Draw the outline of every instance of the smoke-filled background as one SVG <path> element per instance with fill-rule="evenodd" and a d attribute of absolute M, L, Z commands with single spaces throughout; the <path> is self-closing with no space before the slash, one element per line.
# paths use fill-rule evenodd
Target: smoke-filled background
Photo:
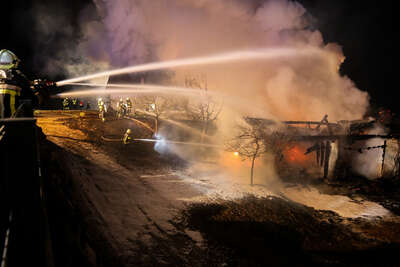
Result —
<path fill-rule="evenodd" d="M 279 119 L 287 119 L 317 120 L 328 114 L 331 120 L 348 119 L 359 119 L 366 113 L 368 106 L 368 95 L 360 91 L 350 79 L 340 74 L 338 70 L 344 58 L 341 48 L 335 44 L 326 44 L 320 32 L 314 29 L 313 20 L 302 5 L 296 2 L 281 0 L 272 0 L 263 2 L 223 1 L 131 1 L 122 0 L 118 1 L 94 1 L 95 9 L 83 9 L 79 20 L 81 34 L 70 42 L 62 45 L 69 48 L 56 51 L 54 58 L 49 58 L 45 68 L 51 73 L 65 73 L 71 76 L 78 76 L 106 68 L 135 65 L 148 62 L 207 55 L 239 50 L 249 50 L 257 48 L 270 48 L 273 55 L 275 48 L 288 47 L 299 50 L 299 55 L 283 56 L 264 62 L 233 63 L 220 66 L 204 66 L 190 69 L 184 68 L 175 69 L 174 81 L 182 84 L 188 71 L 199 72 L 207 76 L 209 89 L 226 93 L 241 101 L 231 100 L 230 104 L 240 111 L 253 116 L 273 116 Z M 57 14 L 51 15 L 46 14 L 47 7 L 39 6 L 34 8 L 41 19 L 37 26 L 44 39 L 53 33 L 54 29 L 63 28 L 67 36 L 74 31 Z M 310 47 L 327 52 L 317 56 L 301 55 L 301 50 Z M 36 56 L 44 57 L 43 51 Z"/>
<path fill-rule="evenodd" d="M 378 4 L 366 3 L 361 4 L 344 1 L 315 1 L 307 0 L 295 1 L 103 1 L 60 1 L 43 1 L 15 1 L 3 3 L 2 9 L 7 11 L 2 18 L 3 29 L 7 29 L 1 39 L 1 45 L 14 51 L 23 59 L 26 68 L 30 73 L 45 76 L 55 80 L 72 76 L 79 73 L 182 56 L 201 55 L 209 52 L 240 48 L 267 47 L 272 45 L 293 44 L 309 44 L 326 48 L 327 44 L 336 43 L 343 48 L 345 59 L 340 72 L 355 82 L 355 87 L 370 94 L 373 107 L 384 106 L 397 111 L 395 101 L 390 96 L 394 89 L 389 85 L 392 80 L 392 62 L 391 58 L 392 46 L 392 1 L 382 1 Z M 295 96 L 287 96 L 294 88 L 288 89 L 286 84 L 292 81 L 300 86 L 309 77 L 297 74 L 299 68 L 311 76 L 313 72 L 307 68 L 286 66 L 277 68 L 272 72 L 265 68 L 268 80 L 262 89 L 271 106 L 275 105 L 276 99 L 280 97 L 273 85 L 277 82 L 282 89 L 278 91 L 289 104 L 297 101 Z M 321 77 L 319 81 L 311 80 L 308 88 L 320 87 L 320 94 L 330 93 L 326 98 L 341 98 L 340 92 L 332 90 L 332 86 L 352 91 L 353 85 L 347 78 L 332 77 Z M 299 107 L 314 105 L 320 110 L 320 101 L 304 104 L 300 103 Z M 332 44 L 331 49 L 337 51 L 337 60 L 341 60 L 340 51 Z M 324 108 L 326 113 L 334 120 L 331 110 Z M 281 115 L 284 105 L 280 108 L 275 108 Z M 323 65 L 319 64 L 315 69 L 323 69 Z M 284 112 L 282 116 L 292 116 Z"/>
<path fill-rule="evenodd" d="M 320 120 L 327 113 L 329 121 L 359 119 L 367 115 L 372 107 L 383 106 L 398 111 L 392 93 L 394 88 L 387 85 L 391 77 L 391 2 L 383 3 L 379 6 L 351 4 L 344 1 L 314 1 L 260 0 L 247 1 L 231 0 L 163 0 L 154 1 L 138 0 L 46 1 L 22 2 L 2 28 L 12 28 L 13 41 L 8 37 L 0 44 L 18 54 L 32 73 L 55 79 L 70 78 L 103 70 L 152 62 L 192 57 L 198 57 L 234 51 L 261 49 L 276 56 L 269 60 L 245 61 L 212 66 L 176 68 L 164 75 L 161 83 L 183 86 L 186 76 L 191 73 L 206 75 L 208 90 L 224 95 L 224 111 L 221 115 L 220 126 L 231 126 L 235 118 L 246 115 L 284 120 Z M 290 56 L 280 52 L 280 48 L 291 49 Z M 229 132 L 231 127 L 221 127 Z"/>

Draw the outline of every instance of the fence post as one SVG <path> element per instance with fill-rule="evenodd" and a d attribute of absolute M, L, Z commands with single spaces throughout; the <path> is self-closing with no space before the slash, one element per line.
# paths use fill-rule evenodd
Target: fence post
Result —
<path fill-rule="evenodd" d="M 382 145 L 383 150 L 382 157 L 381 175 L 381 179 L 384 175 L 384 168 L 385 156 L 387 144 L 387 140 L 385 138 L 384 143 L 383 147 Z"/>

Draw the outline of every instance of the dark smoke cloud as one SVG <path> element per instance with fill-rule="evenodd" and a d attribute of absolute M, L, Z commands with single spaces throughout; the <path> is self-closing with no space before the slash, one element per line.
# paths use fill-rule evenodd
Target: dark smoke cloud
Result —
<path fill-rule="evenodd" d="M 30 27 L 29 31 L 32 32 L 31 39 L 34 52 L 31 54 L 34 69 L 41 75 L 54 78 L 59 78 L 71 75 L 68 66 L 85 63 L 90 64 L 91 59 L 98 60 L 98 55 L 91 57 L 93 49 L 83 49 L 81 48 L 87 38 L 91 38 L 88 28 L 98 17 L 96 10 L 92 2 L 88 1 L 49 1 L 33 2 L 29 10 L 30 15 L 34 17 L 34 22 Z"/>

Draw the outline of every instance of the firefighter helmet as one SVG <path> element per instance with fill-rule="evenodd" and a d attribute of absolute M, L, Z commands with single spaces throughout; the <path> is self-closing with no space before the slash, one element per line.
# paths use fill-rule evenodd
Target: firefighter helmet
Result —
<path fill-rule="evenodd" d="M 0 69 L 6 69 L 17 68 L 20 61 L 16 55 L 12 52 L 6 49 L 2 49 L 1 51 L 0 49 Z"/>
<path fill-rule="evenodd" d="M 128 128 L 126 132 L 128 134 L 132 133 L 131 132 L 131 129 Z"/>

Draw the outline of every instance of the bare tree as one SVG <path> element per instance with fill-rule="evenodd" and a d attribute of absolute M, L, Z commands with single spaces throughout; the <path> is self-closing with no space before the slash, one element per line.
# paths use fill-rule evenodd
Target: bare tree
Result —
<path fill-rule="evenodd" d="M 158 131 L 159 123 L 161 116 L 165 114 L 166 112 L 170 110 L 171 106 L 172 100 L 168 98 L 169 97 L 154 95 L 156 96 L 144 96 L 136 99 L 136 104 L 139 111 L 139 108 L 143 111 L 148 114 L 151 114 L 154 118 L 155 124 L 154 128 L 154 132 L 157 136 Z"/>
<path fill-rule="evenodd" d="M 251 161 L 251 172 L 250 176 L 251 180 L 251 185 L 253 185 L 254 169 L 255 160 L 259 157 L 267 152 L 266 147 L 265 141 L 264 124 L 252 121 L 247 118 L 244 118 L 246 123 L 238 126 L 238 133 L 232 140 L 227 143 L 227 150 L 233 152 L 237 152 L 243 160 L 250 159 Z"/>
<path fill-rule="evenodd" d="M 222 103 L 219 103 L 213 99 L 213 98 L 208 92 L 207 78 L 205 74 L 196 76 L 190 75 L 185 76 L 185 87 L 201 90 L 201 95 L 199 99 L 194 103 L 187 103 L 186 108 L 186 114 L 193 120 L 202 122 L 202 129 L 201 142 L 203 142 L 204 136 L 208 134 L 209 129 L 212 123 L 218 119 L 218 117 L 222 110 Z"/>

